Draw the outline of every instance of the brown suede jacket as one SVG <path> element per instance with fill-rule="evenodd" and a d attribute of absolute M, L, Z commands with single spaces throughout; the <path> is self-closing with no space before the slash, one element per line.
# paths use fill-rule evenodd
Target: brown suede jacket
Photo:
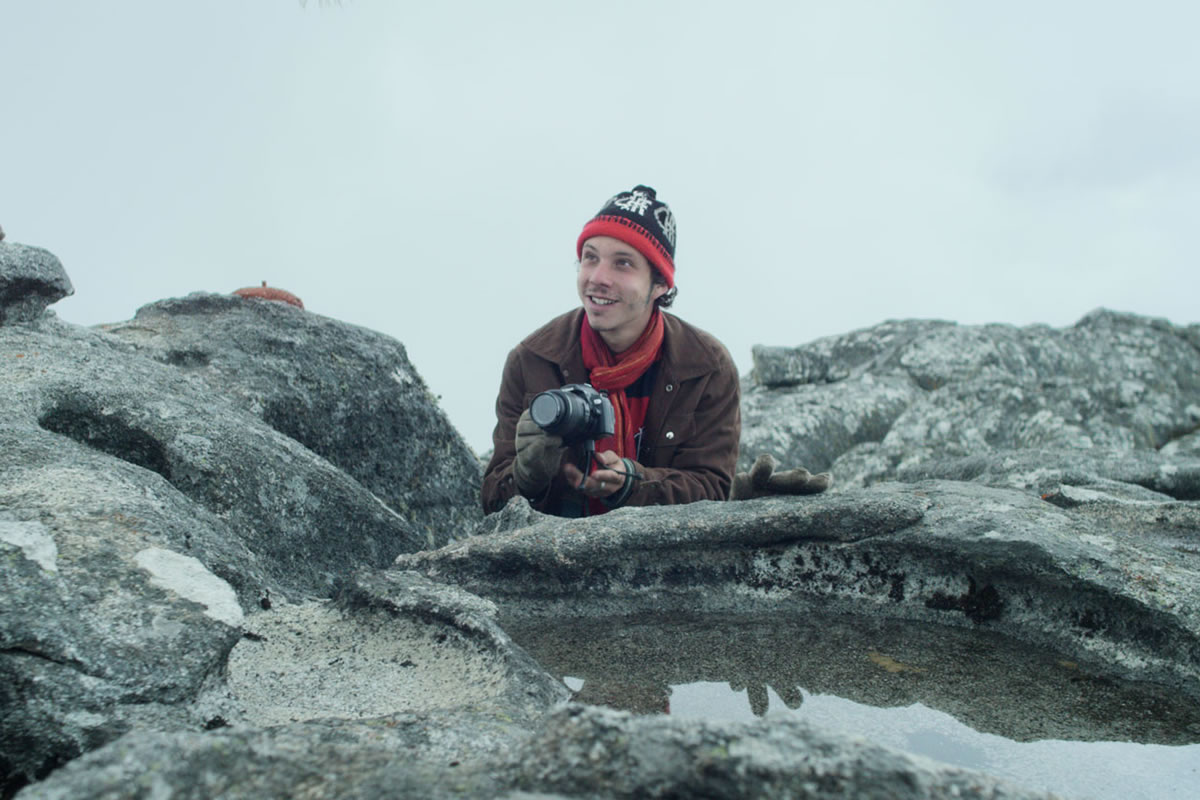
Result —
<path fill-rule="evenodd" d="M 623 505 L 681 504 L 704 499 L 723 500 L 728 496 L 738 456 L 740 429 L 739 383 L 736 366 L 720 341 L 670 314 L 664 312 L 664 342 L 644 425 L 637 470 L 643 476 Z M 483 477 L 482 502 L 485 513 L 497 512 L 518 492 L 513 474 L 515 428 L 519 417 L 538 393 L 567 384 L 588 382 L 588 374 L 583 363 L 580 341 L 582 308 L 557 317 L 528 337 L 511 351 L 506 362 L 496 406 L 497 424 L 493 433 L 494 452 Z M 544 497 L 529 499 L 533 506 L 544 513 L 563 514 L 582 497 L 558 476 Z M 575 447 L 569 456 L 577 463 L 582 454 Z"/>

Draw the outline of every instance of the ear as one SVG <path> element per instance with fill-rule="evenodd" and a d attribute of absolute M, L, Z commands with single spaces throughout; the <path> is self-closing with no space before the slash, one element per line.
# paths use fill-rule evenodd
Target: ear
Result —
<path fill-rule="evenodd" d="M 652 283 L 651 291 L 649 298 L 649 302 L 653 302 L 666 293 L 669 289 L 665 284 L 659 283 Z"/>

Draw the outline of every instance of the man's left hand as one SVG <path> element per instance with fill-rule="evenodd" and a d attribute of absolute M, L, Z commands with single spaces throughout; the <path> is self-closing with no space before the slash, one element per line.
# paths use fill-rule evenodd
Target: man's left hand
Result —
<path fill-rule="evenodd" d="M 801 495 L 821 493 L 829 489 L 832 484 L 832 476 L 828 473 L 813 474 L 801 467 L 777 473 L 778 461 L 770 454 L 760 454 L 749 473 L 737 473 L 733 479 L 729 500 L 745 500 L 774 495 Z"/>

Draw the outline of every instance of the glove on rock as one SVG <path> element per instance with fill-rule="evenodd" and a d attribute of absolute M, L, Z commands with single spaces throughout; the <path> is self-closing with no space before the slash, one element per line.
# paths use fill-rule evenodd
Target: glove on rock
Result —
<path fill-rule="evenodd" d="M 828 473 L 821 473 L 814 475 L 804 468 L 797 468 L 780 472 L 774 472 L 778 465 L 777 460 L 769 454 L 761 454 L 756 460 L 749 473 L 739 473 L 735 475 L 729 500 L 744 500 L 773 495 L 790 495 L 813 494 L 824 492 L 832 485 L 832 476 Z"/>
<path fill-rule="evenodd" d="M 531 419 L 529 410 L 525 410 L 517 422 L 515 433 L 515 445 L 516 455 L 513 467 L 513 473 L 518 488 L 524 496 L 535 496 L 541 494 L 549 485 L 558 472 L 565 447 L 560 436 L 548 434 Z"/>

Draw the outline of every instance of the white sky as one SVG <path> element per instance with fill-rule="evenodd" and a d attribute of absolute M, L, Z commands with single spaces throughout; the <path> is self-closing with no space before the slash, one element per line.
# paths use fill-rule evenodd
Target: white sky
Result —
<path fill-rule="evenodd" d="M 46 247 L 62 259 L 77 293 L 53 307 L 66 320 L 86 325 L 129 319 L 142 304 L 199 290 L 225 292 L 265 280 L 300 295 L 310 310 L 396 336 L 469 444 L 487 450 L 502 362 L 509 348 L 544 321 L 574 306 L 574 241 L 583 223 L 613 194 L 645 182 L 673 207 L 679 226 L 676 313 L 722 338 L 745 374 L 752 344 L 793 345 L 900 317 L 1067 326 L 1097 306 L 1165 317 L 1176 323 L 1200 322 L 1197 210 L 1200 206 L 1200 5 L 1188 2 L 931 2 L 477 1 L 417 3 L 353 0 L 339 7 L 287 0 L 0 0 L 0 222 L 11 241 Z"/>

